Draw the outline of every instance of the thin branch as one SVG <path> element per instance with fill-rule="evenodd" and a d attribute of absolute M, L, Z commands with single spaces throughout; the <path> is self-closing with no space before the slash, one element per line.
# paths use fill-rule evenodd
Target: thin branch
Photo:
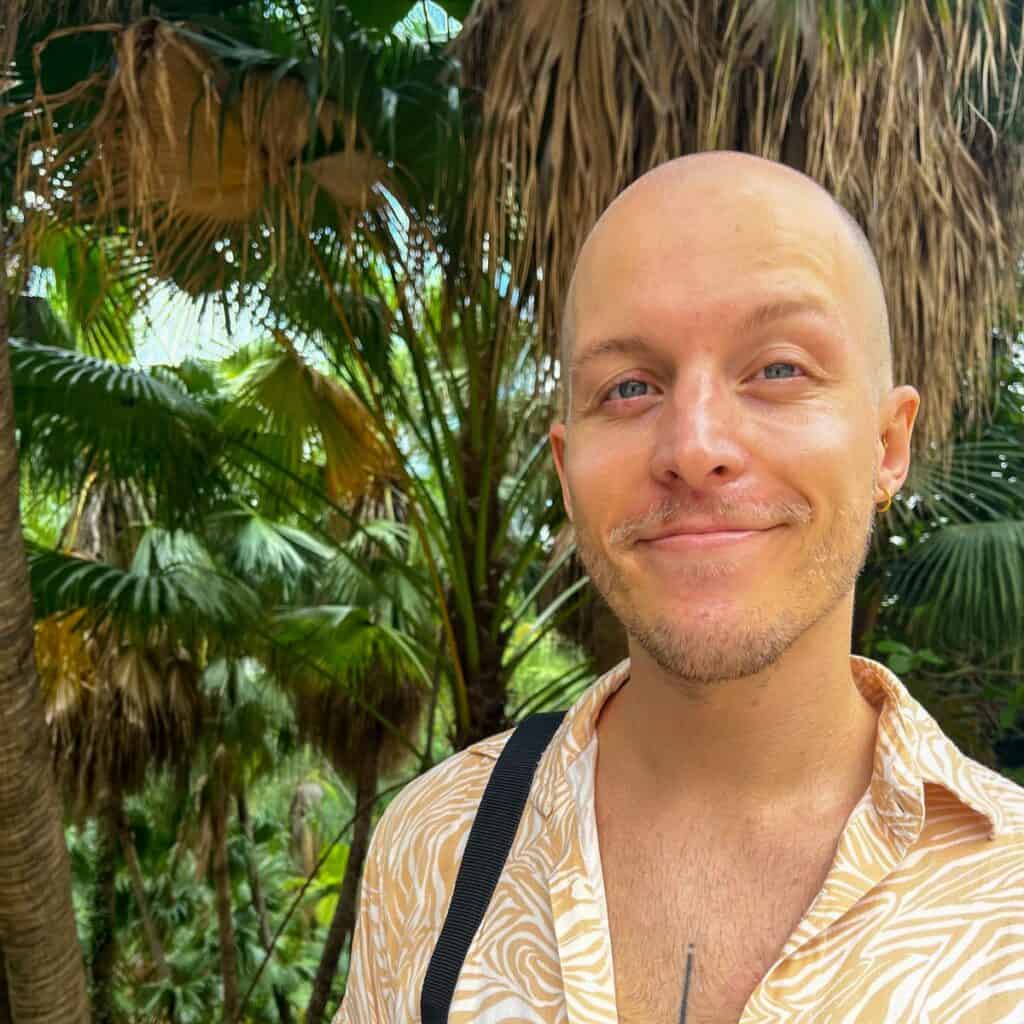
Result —
<path fill-rule="evenodd" d="M 365 807 L 357 807 L 353 815 L 339 831 L 321 855 L 314 868 L 296 895 L 275 932 L 268 948 L 240 1004 L 239 1011 L 234 1020 L 234 1024 L 241 1024 L 246 1006 L 262 975 L 271 957 L 279 939 L 302 899 L 326 862 L 330 854 L 362 813 L 369 808 Z M 418 774 L 409 777 L 377 793 L 369 803 L 370 808 L 394 791 L 402 789 L 416 778 Z"/>

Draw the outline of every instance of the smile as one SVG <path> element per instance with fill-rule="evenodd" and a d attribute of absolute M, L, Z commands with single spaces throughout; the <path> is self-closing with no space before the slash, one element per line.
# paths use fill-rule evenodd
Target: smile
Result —
<path fill-rule="evenodd" d="M 699 551 L 708 549 L 735 545 L 751 539 L 766 535 L 772 532 L 773 528 L 763 530 L 723 531 L 700 533 L 679 533 L 655 539 L 640 541 L 638 544 L 661 551 Z"/>

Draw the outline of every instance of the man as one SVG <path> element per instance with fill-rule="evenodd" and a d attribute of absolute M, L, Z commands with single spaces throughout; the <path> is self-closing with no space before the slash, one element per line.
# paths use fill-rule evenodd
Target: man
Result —
<path fill-rule="evenodd" d="M 853 220 L 815 182 L 782 165 L 735 153 L 707 153 L 672 161 L 639 179 L 610 205 L 581 249 L 565 317 L 566 416 L 549 431 L 553 454 L 582 562 L 628 633 L 630 657 L 596 682 L 568 712 L 542 757 L 500 881 L 458 975 L 449 1022 L 639 1023 L 1024 1021 L 1024 791 L 960 753 L 888 669 L 850 654 L 854 585 L 866 557 L 877 507 L 886 508 L 906 478 L 919 395 L 911 386 L 893 386 L 885 299 L 870 248 Z M 411 784 L 383 815 L 367 860 L 348 991 L 338 1020 L 350 1024 L 417 1022 L 424 976 L 444 920 L 469 829 L 507 732 L 459 753 Z"/>

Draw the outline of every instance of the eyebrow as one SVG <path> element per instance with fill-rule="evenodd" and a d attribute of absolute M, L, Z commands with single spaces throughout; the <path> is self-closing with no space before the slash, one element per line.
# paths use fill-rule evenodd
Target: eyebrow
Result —
<path fill-rule="evenodd" d="M 775 300 L 761 304 L 746 314 L 736 327 L 736 333 L 746 334 L 775 321 L 801 315 L 811 314 L 831 319 L 830 309 L 822 300 L 814 296 L 799 298 Z M 576 377 L 592 362 L 609 355 L 649 354 L 655 351 L 654 347 L 642 337 L 638 336 L 610 337 L 595 344 L 574 358 L 572 365 L 572 376 Z"/>

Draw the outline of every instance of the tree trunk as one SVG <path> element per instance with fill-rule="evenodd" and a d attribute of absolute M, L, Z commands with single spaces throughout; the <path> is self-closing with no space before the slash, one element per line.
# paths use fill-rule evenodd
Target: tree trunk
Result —
<path fill-rule="evenodd" d="M 212 811 L 212 871 L 215 888 L 223 988 L 223 1009 L 222 1018 L 225 1024 L 234 1024 L 239 1012 L 239 994 L 236 945 L 233 922 L 230 879 L 227 852 L 227 819 L 228 813 L 227 794 L 222 779 L 214 782 L 215 790 Z"/>
<path fill-rule="evenodd" d="M 96 874 L 92 892 L 92 904 L 90 914 L 90 960 L 92 1011 L 95 1024 L 114 1024 L 113 995 L 113 983 L 116 954 L 116 915 L 115 911 L 116 895 L 117 821 L 120 811 L 116 796 L 108 795 L 103 798 L 97 818 L 98 841 Z"/>
<path fill-rule="evenodd" d="M 240 786 L 237 796 L 237 806 L 240 824 L 246 840 L 246 857 L 247 869 L 254 905 L 257 912 L 261 944 L 269 954 L 272 950 L 273 944 L 261 882 L 255 857 L 252 827 L 244 791 Z M 294 1024 L 290 1005 L 284 992 L 277 986 L 273 986 L 272 991 L 281 1024 Z"/>
<path fill-rule="evenodd" d="M 374 799 L 377 787 L 377 767 L 379 742 L 374 742 L 361 766 L 356 783 L 356 814 L 351 845 L 338 900 L 315 978 L 304 1024 L 322 1024 L 324 1013 L 345 942 L 354 928 L 358 885 L 369 844 Z"/>
<path fill-rule="evenodd" d="M 164 949 L 150 911 L 145 891 L 144 879 L 139 862 L 133 832 L 123 813 L 119 818 L 118 831 L 133 890 L 152 958 L 160 979 L 166 982 L 172 980 Z"/>
<path fill-rule="evenodd" d="M 484 550 L 492 552 L 502 511 L 497 484 L 500 479 L 504 447 L 500 440 L 489 450 L 484 443 L 474 438 L 474 432 L 465 424 L 459 442 L 459 455 L 470 528 L 458 525 L 456 542 L 460 545 L 473 614 L 469 623 L 453 598 L 449 604 L 459 658 L 465 673 L 470 722 L 454 736 L 456 749 L 461 749 L 511 726 L 507 717 L 508 675 L 503 666 L 507 637 L 500 628 L 505 611 L 499 600 L 505 568 L 497 559 L 490 557 L 481 580 L 476 573 L 477 549 L 480 533 L 485 535 Z M 490 359 L 482 349 L 479 370 L 480 380 L 490 380 L 492 368 Z M 494 401 L 493 395 L 486 397 L 479 400 Z M 488 429 L 497 431 L 498 427 L 492 423 Z"/>
<path fill-rule="evenodd" d="M 86 976 L 72 908 L 70 869 L 49 753 L 50 748 L 34 662 L 33 612 L 20 519 L 19 486 L 8 341 L 6 250 L 0 221 L 0 823 L 0 945 L 6 961 L 7 994 L 12 1018 L 20 1024 L 81 1024 L 89 1021 Z"/>

